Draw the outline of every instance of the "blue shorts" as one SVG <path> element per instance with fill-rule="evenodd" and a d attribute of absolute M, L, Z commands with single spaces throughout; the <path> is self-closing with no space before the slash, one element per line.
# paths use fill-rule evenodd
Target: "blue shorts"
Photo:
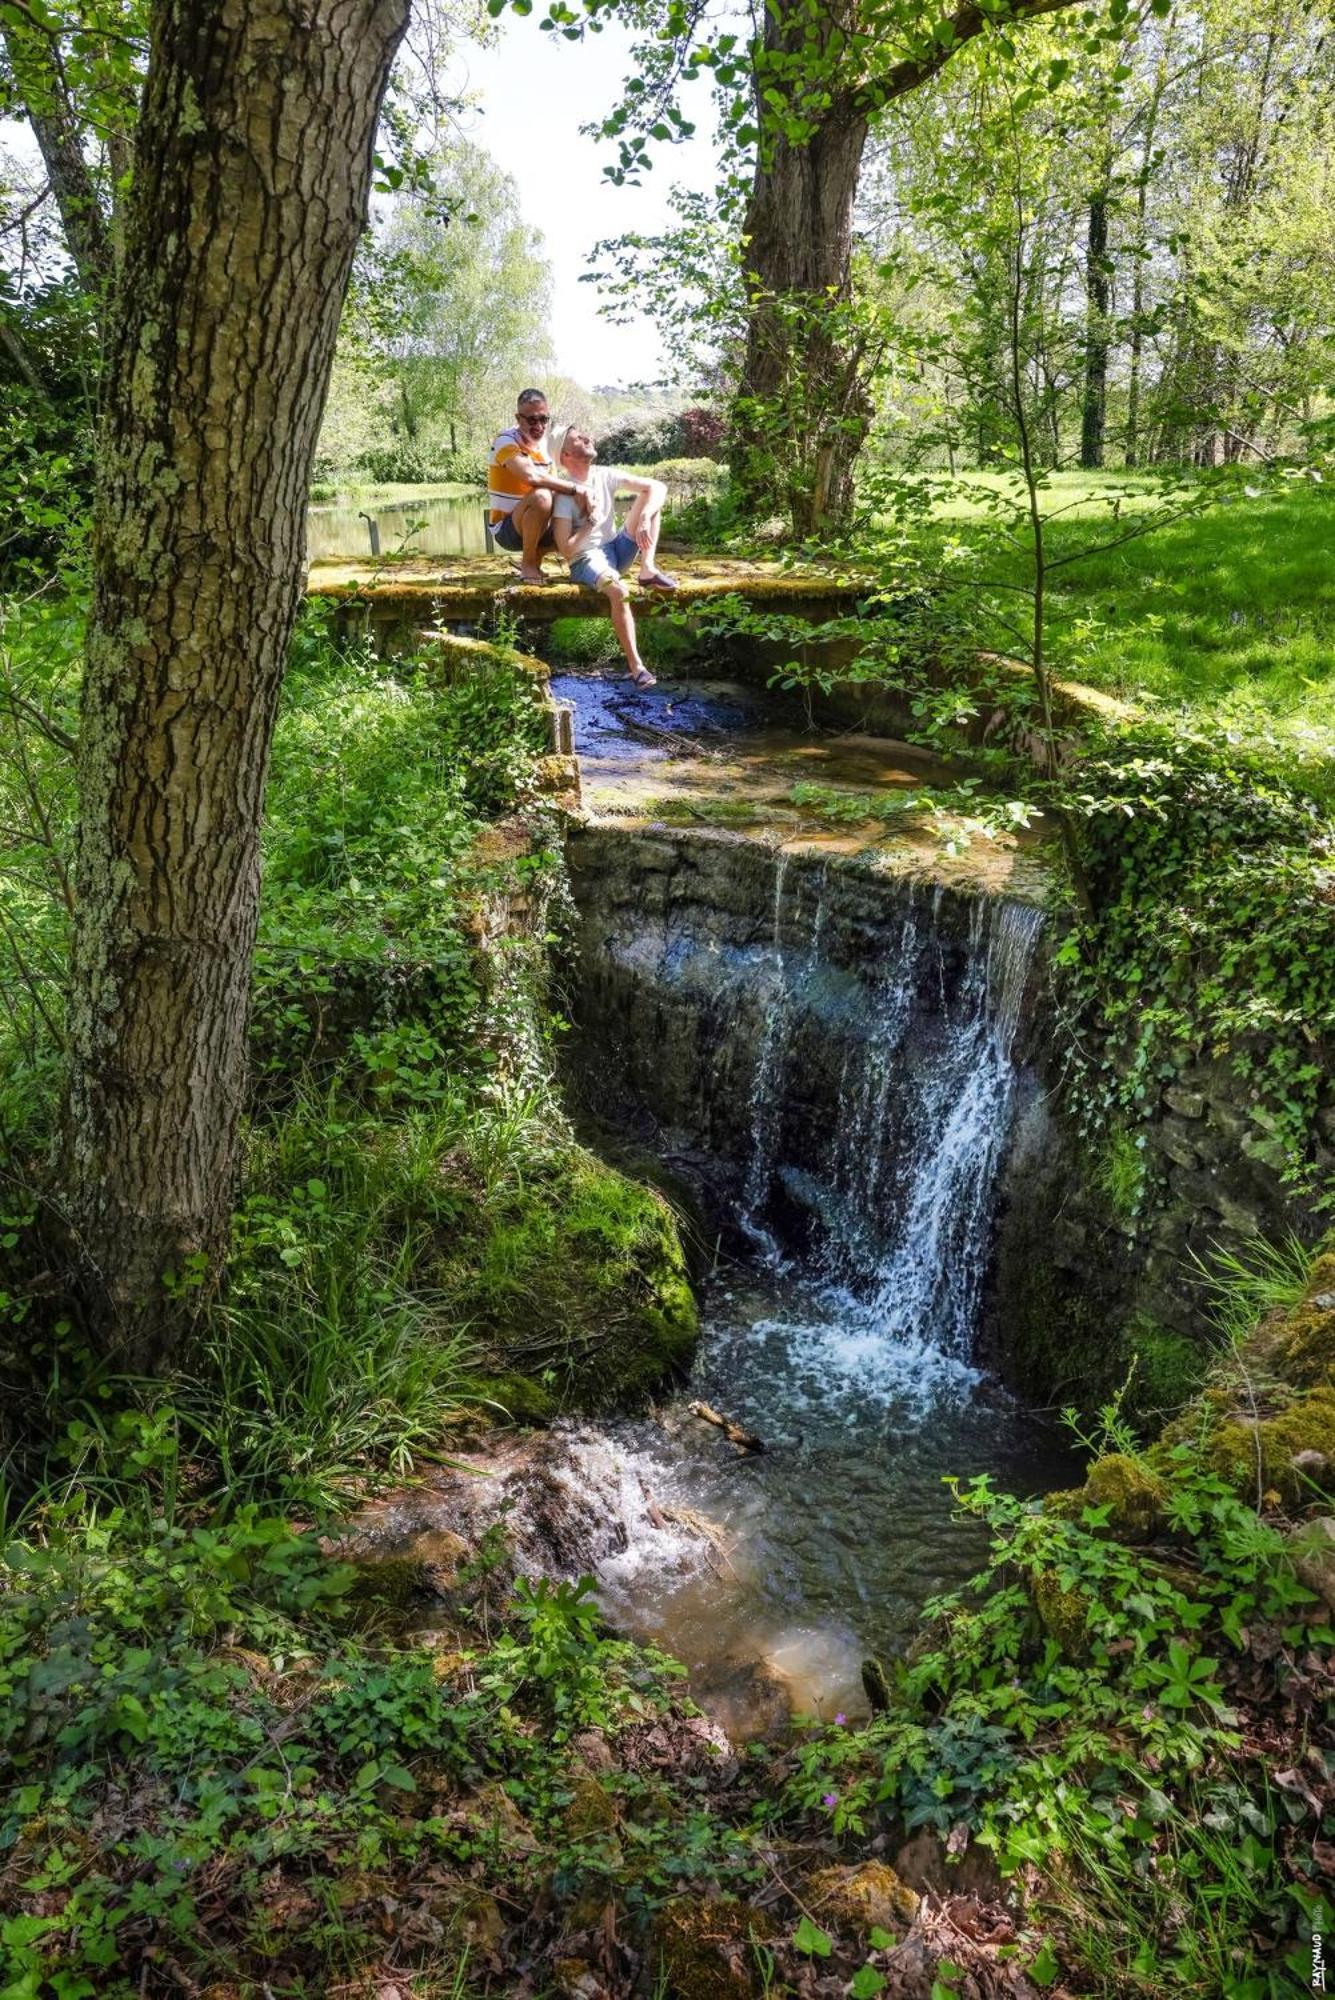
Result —
<path fill-rule="evenodd" d="M 505 515 L 490 528 L 495 546 L 509 553 L 521 553 L 523 547 L 522 536 L 515 527 L 511 516 Z M 540 539 L 539 549 L 553 547 L 553 533 L 549 525 Z"/>
<path fill-rule="evenodd" d="M 622 530 L 612 539 L 580 556 L 570 566 L 570 574 L 573 581 L 587 588 L 596 589 L 610 576 L 623 574 L 635 559 L 638 548 L 636 539 Z"/>

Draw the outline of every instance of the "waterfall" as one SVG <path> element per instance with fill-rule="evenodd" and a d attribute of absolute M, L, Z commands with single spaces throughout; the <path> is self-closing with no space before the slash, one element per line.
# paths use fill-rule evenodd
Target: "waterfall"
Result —
<path fill-rule="evenodd" d="M 976 1381 L 971 1358 L 988 1258 L 995 1189 L 1009 1135 L 1014 1091 L 1013 1048 L 1042 914 L 1026 905 L 977 899 L 965 948 L 946 949 L 940 934 L 940 890 L 929 900 L 908 895 L 897 945 L 860 989 L 860 1018 L 847 1038 L 821 1158 L 785 1172 L 778 1162 L 795 1049 L 820 959 L 820 885 L 806 950 L 785 947 L 776 910 L 771 987 L 752 1080 L 753 1142 L 744 1182 L 744 1218 L 752 1238 L 773 1255 L 773 1236 L 764 1226 L 765 1204 L 776 1172 L 821 1219 L 821 1241 L 812 1272 L 820 1310 L 790 1329 L 795 1359 L 813 1381 L 897 1402 L 928 1400 Z"/>
<path fill-rule="evenodd" d="M 785 947 L 783 929 L 783 897 L 788 858 L 781 849 L 776 856 L 770 957 L 771 980 L 751 1086 L 752 1144 L 744 1176 L 738 1220 L 746 1232 L 766 1256 L 778 1257 L 776 1241 L 760 1220 L 776 1168 L 789 1078 L 792 1036 L 808 985 L 819 966 L 826 905 L 824 873 L 816 877 L 816 898 L 806 949 L 797 952 Z M 801 914 L 801 884 L 800 879 L 793 909 L 793 926 L 796 930 Z"/>

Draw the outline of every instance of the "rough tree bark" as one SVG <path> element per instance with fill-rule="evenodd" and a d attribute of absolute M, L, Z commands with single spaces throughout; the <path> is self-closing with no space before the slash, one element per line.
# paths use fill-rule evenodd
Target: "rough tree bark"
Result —
<path fill-rule="evenodd" d="M 810 141 L 799 147 L 780 140 L 757 166 L 744 224 L 750 295 L 747 346 L 733 420 L 732 471 L 747 503 L 756 512 L 782 501 L 801 535 L 846 518 L 851 505 L 853 464 L 867 433 L 871 408 L 855 349 L 839 323 L 850 298 L 853 206 L 869 122 L 849 96 L 841 96 Z M 783 31 L 772 8 L 767 19 L 767 37 Z"/>
<path fill-rule="evenodd" d="M 94 547 L 95 583 L 78 754 L 81 801 L 63 1160 L 69 1217 L 98 1337 L 137 1367 L 163 1360 L 183 1335 L 182 1283 L 207 1289 L 225 1249 L 245 1080 L 248 995 L 259 892 L 258 839 L 267 762 L 284 656 L 302 591 L 307 483 L 353 251 L 366 216 L 376 119 L 409 0 L 158 0 L 138 136 L 116 313 L 109 331 Z"/>
<path fill-rule="evenodd" d="M 733 410 L 731 464 L 743 501 L 755 513 L 786 506 L 799 534 L 842 524 L 852 505 L 854 467 L 872 417 L 860 350 L 846 329 L 845 310 L 850 297 L 854 202 L 867 133 L 878 112 L 935 76 L 952 54 L 985 30 L 1061 10 L 1073 0 L 1014 0 L 997 11 L 965 0 L 944 18 L 926 52 L 883 63 L 882 48 L 895 29 L 873 0 L 767 0 L 763 33 L 753 61 L 761 141 L 743 228 L 750 309 L 744 365 Z M 790 136 L 766 103 L 765 90 L 776 87 L 801 119 L 800 136 Z M 795 482 L 786 467 L 794 459 L 802 471 Z M 788 80 L 795 73 L 806 80 L 796 91 Z"/>

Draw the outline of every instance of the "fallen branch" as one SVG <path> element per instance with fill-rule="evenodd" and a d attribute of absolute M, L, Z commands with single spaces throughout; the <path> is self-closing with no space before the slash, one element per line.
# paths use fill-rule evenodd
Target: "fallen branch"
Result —
<path fill-rule="evenodd" d="M 691 1414 L 720 1429 L 732 1444 L 747 1452 L 762 1453 L 767 1449 L 762 1440 L 704 1402 L 695 1400 L 688 1407 Z"/>

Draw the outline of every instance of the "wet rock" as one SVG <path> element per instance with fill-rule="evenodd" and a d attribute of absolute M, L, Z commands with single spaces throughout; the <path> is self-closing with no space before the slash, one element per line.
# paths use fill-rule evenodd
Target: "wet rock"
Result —
<path fill-rule="evenodd" d="M 744 1663 L 721 1661 L 692 1676 L 691 1694 L 712 1720 L 721 1726 L 732 1744 L 753 1741 L 779 1742 L 789 1735 L 792 1725 L 792 1703 L 787 1680 L 773 1667 L 763 1660 Z"/>
<path fill-rule="evenodd" d="M 1163 1092 L 1164 1102 L 1181 1117 L 1190 1120 L 1202 1120 L 1206 1111 L 1206 1100 L 1203 1092 L 1178 1084 L 1169 1084 Z"/>
<path fill-rule="evenodd" d="M 458 1469 L 441 1470 L 420 1487 L 371 1504 L 348 1522 L 332 1549 L 341 1557 L 366 1564 L 368 1577 L 380 1574 L 396 1578 L 405 1595 L 427 1588 L 446 1594 L 459 1587 L 459 1570 L 477 1555 L 485 1536 L 502 1538 L 489 1557 L 492 1589 L 503 1595 L 516 1576 L 574 1579 L 594 1572 L 602 1561 L 624 1552 L 633 1538 L 653 1548 L 658 1537 L 666 1561 L 691 1533 L 676 1522 L 669 1526 L 633 1467 L 596 1433 L 560 1428 L 503 1442 L 487 1452 L 458 1454 Z"/>
<path fill-rule="evenodd" d="M 848 1927 L 862 1937 L 874 1925 L 896 1933 L 914 1921 L 920 1897 L 889 1865 L 875 1860 L 852 1866 L 830 1866 L 810 1876 L 806 1891 L 816 1918 L 837 1928 Z"/>

